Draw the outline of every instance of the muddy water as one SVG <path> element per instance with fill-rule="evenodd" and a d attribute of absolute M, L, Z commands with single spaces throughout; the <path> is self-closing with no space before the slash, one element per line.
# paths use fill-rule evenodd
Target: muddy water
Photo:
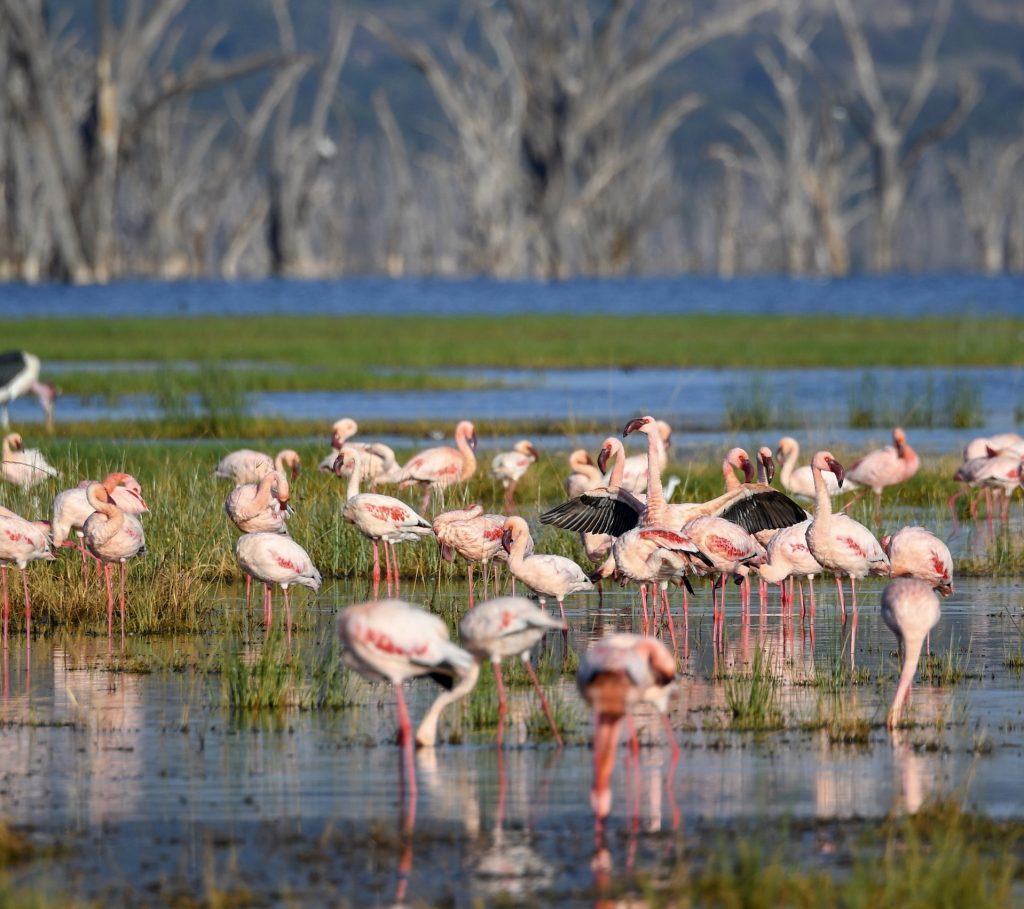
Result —
<path fill-rule="evenodd" d="M 114 905 L 164 904 L 183 894 L 247 893 L 254 905 L 391 905 L 400 900 L 466 905 L 501 894 L 585 905 L 594 848 L 589 802 L 589 722 L 568 675 L 552 685 L 567 741 L 563 750 L 526 735 L 526 719 L 536 708 L 527 689 L 513 689 L 505 752 L 495 750 L 492 729 L 472 729 L 467 706 L 451 709 L 442 724 L 443 745 L 415 756 L 419 789 L 411 838 L 400 837 L 403 815 L 392 691 L 352 681 L 349 708 L 232 714 L 225 706 L 217 667 L 226 648 L 237 646 L 252 658 L 262 645 L 262 629 L 250 630 L 249 638 L 127 640 L 125 655 L 155 671 L 143 675 L 107 670 L 107 640 L 81 637 L 34 641 L 29 659 L 17 638 L 5 663 L 0 739 L 0 811 L 7 822 L 31 828 L 38 842 L 62 845 L 62 853 L 19 872 L 18 882 Z M 930 796 L 969 786 L 970 803 L 995 815 L 1024 815 L 1024 678 L 1007 665 L 1024 652 L 1024 582 L 965 581 L 944 605 L 932 650 L 964 675 L 955 685 L 922 685 L 915 690 L 912 727 L 890 737 L 882 724 L 896 676 L 892 637 L 877 615 L 879 584 L 864 584 L 851 656 L 851 628 L 836 616 L 834 588 L 819 584 L 816 623 L 784 622 L 774 595 L 765 614 L 743 624 L 733 588 L 725 651 L 712 650 L 707 592 L 698 590 L 685 625 L 676 619 L 683 678 L 671 717 L 683 753 L 676 767 L 653 715 L 637 716 L 642 746 L 637 763 L 622 748 L 615 779 L 610 844 L 613 875 L 656 870 L 701 829 L 730 829 L 771 817 L 841 821 L 913 809 Z M 758 733 L 730 731 L 725 699 L 726 678 L 746 672 L 760 647 L 778 676 L 785 729 Z M 597 596 L 570 598 L 568 649 L 579 652 L 597 635 L 641 626 L 637 603 L 616 590 L 599 609 Z M 292 642 L 295 659 L 315 661 L 328 649 L 336 610 L 365 595 L 366 590 L 338 584 L 302 606 L 302 630 Z M 836 715 L 869 719 L 866 742 L 832 745 L 819 720 Z M 811 683 L 816 676 L 854 663 L 860 684 L 843 686 L 838 702 Z M 462 605 L 465 591 L 457 586 L 402 590 L 410 598 L 442 608 Z M 435 694 L 428 680 L 410 686 L 414 721 Z M 559 665 L 565 656 L 559 634 L 543 642 L 540 663 Z M 237 621 L 241 607 L 232 590 L 223 605 L 226 621 Z"/>

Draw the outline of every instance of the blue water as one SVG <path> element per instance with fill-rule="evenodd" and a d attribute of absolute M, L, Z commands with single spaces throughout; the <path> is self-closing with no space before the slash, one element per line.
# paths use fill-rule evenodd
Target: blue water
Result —
<path fill-rule="evenodd" d="M 576 313 L 582 315 L 645 313 L 650 314 L 718 313 L 762 315 L 789 314 L 824 314 L 865 316 L 1024 315 L 1024 276 L 987 277 L 954 275 L 900 276 L 831 280 L 776 277 L 741 278 L 729 281 L 704 277 L 577 279 L 556 283 L 529 281 L 355 278 L 330 281 L 267 280 L 244 282 L 202 281 L 172 282 L 127 281 L 91 287 L 0 285 L 0 319 L 35 317 L 99 316 L 250 315 L 270 313 L 309 314 L 437 314 L 446 315 L 538 313 Z"/>

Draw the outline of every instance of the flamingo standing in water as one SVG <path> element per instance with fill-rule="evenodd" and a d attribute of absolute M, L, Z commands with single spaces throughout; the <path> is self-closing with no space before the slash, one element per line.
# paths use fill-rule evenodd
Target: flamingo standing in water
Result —
<path fill-rule="evenodd" d="M 395 592 L 399 592 L 399 570 L 394 545 L 401 542 L 417 540 L 433 533 L 431 525 L 407 504 L 393 497 L 380 494 L 359 492 L 362 454 L 358 449 L 346 446 L 340 451 L 335 468 L 336 474 L 345 469 L 350 473 L 346 500 L 342 513 L 345 520 L 355 525 L 360 533 L 371 540 L 373 548 L 373 573 L 374 597 L 378 594 L 380 578 L 378 541 L 383 541 L 385 547 L 386 585 L 390 595 L 392 572 L 394 576 Z"/>
<path fill-rule="evenodd" d="M 264 608 L 265 622 L 268 633 L 272 623 L 272 593 L 270 585 L 277 584 L 282 587 L 286 616 L 286 631 L 290 641 L 291 630 L 290 607 L 288 588 L 292 585 L 306 586 L 315 592 L 321 587 L 321 577 L 305 549 L 289 537 L 278 533 L 258 532 L 242 534 L 236 542 L 235 551 L 237 563 L 248 578 L 264 583 Z"/>
<path fill-rule="evenodd" d="M 463 557 L 467 563 L 470 608 L 474 607 L 474 590 L 473 567 L 474 563 L 481 563 L 484 583 L 484 596 L 487 597 L 488 563 L 493 559 L 504 559 L 506 555 L 501 544 L 505 519 L 503 515 L 485 514 L 481 505 L 475 504 L 466 508 L 443 513 L 436 516 L 431 525 L 438 542 L 443 560 L 452 561 L 454 552 Z M 497 568 L 495 574 L 495 584 L 497 584 Z"/>
<path fill-rule="evenodd" d="M 807 530 L 806 537 L 810 553 L 822 566 L 835 574 L 843 618 L 846 614 L 841 578 L 845 575 L 850 578 L 853 610 L 856 615 L 856 591 L 855 580 L 870 575 L 888 575 L 890 571 L 889 560 L 878 541 L 865 526 L 843 514 L 833 514 L 831 499 L 824 481 L 823 472 L 832 471 L 841 487 L 844 479 L 844 470 L 829 451 L 819 451 L 811 460 L 816 492 L 814 516 Z"/>
<path fill-rule="evenodd" d="M 906 441 L 906 436 L 902 428 L 897 427 L 892 431 L 893 445 L 872 451 L 855 462 L 846 473 L 850 481 L 860 487 L 864 487 L 843 509 L 848 511 L 866 492 L 869 487 L 875 493 L 875 524 L 881 525 L 881 498 L 883 489 L 888 486 L 897 485 L 908 480 L 916 474 L 920 465 L 919 457 Z"/>
<path fill-rule="evenodd" d="M 675 754 L 679 751 L 668 718 L 668 702 L 676 677 L 675 660 L 664 644 L 654 638 L 622 633 L 608 636 L 594 643 L 582 657 L 577 674 L 577 686 L 583 698 L 593 710 L 593 750 L 594 774 L 591 792 L 591 803 L 598 831 L 602 831 L 611 809 L 611 782 L 621 724 L 633 706 L 642 702 L 653 704 L 663 719 Z"/>
<path fill-rule="evenodd" d="M 1000 494 L 1001 502 L 1000 510 L 1002 522 L 1008 524 L 1010 500 L 1016 490 L 1021 487 L 1024 476 L 1024 451 L 1018 453 L 1014 447 L 1009 452 L 990 458 L 981 466 L 976 475 L 976 482 L 984 488 Z M 991 525 L 991 508 L 989 521 Z"/>
<path fill-rule="evenodd" d="M 797 579 L 800 583 L 801 614 L 803 614 L 803 595 L 802 578 L 808 578 L 810 589 L 810 616 L 813 623 L 816 608 L 814 588 L 814 577 L 824 571 L 821 565 L 811 554 L 806 539 L 806 533 L 810 524 L 809 520 L 778 530 L 766 546 L 765 562 L 756 568 L 763 582 L 779 584 L 784 602 L 786 598 L 784 582 L 788 580 Z M 788 598 L 792 602 L 792 582 Z"/>
<path fill-rule="evenodd" d="M 406 680 L 420 676 L 429 676 L 445 690 L 438 699 L 422 732 L 424 744 L 432 743 L 436 733 L 437 720 L 444 706 L 469 693 L 478 678 L 479 666 L 473 656 L 450 641 L 447 626 L 443 620 L 421 608 L 400 600 L 368 601 L 345 608 L 338 618 L 338 630 L 344 663 L 370 681 L 389 681 L 394 687 L 399 717 L 400 742 L 403 747 L 411 808 L 417 791 L 413 758 L 413 735 L 402 686 Z M 408 824 L 411 828 L 414 810 L 410 810 Z"/>
<path fill-rule="evenodd" d="M 891 730 L 899 724 L 903 708 L 909 696 L 924 641 L 940 618 L 939 600 L 929 582 L 911 578 L 896 578 L 891 581 L 882 592 L 881 605 L 881 615 L 885 623 L 897 637 L 902 665 L 900 678 L 895 696 L 887 716 L 886 725 Z"/>
<path fill-rule="evenodd" d="M 267 473 L 276 470 L 282 473 L 289 472 L 293 480 L 299 476 L 301 465 L 301 456 L 292 449 L 283 449 L 273 458 L 264 453 L 248 449 L 240 449 L 225 455 L 218 464 L 215 470 L 215 477 L 232 480 L 237 484 L 258 483 Z"/>
<path fill-rule="evenodd" d="M 511 511 L 515 508 L 514 495 L 516 486 L 528 469 L 539 457 L 537 451 L 530 441 L 525 439 L 517 442 L 513 447 L 513 451 L 500 453 L 492 459 L 490 473 L 501 482 L 505 491 L 504 507 L 506 511 Z"/>
<path fill-rule="evenodd" d="M 799 456 L 799 446 L 796 440 L 788 436 L 780 439 L 776 453 L 781 463 L 779 475 L 781 485 L 792 496 L 813 500 L 815 496 L 813 475 L 810 465 L 796 466 L 796 462 Z M 829 495 L 833 497 L 840 494 L 840 488 L 835 476 L 828 472 L 824 477 Z M 848 489 L 856 488 L 851 484 Z"/>
<path fill-rule="evenodd" d="M 398 473 L 396 480 L 400 488 L 417 485 L 425 490 L 421 510 L 425 512 L 429 505 L 432 489 L 442 490 L 450 486 L 470 479 L 476 471 L 476 460 L 474 451 L 478 442 L 472 422 L 463 420 L 457 424 L 454 435 L 456 447 L 438 447 L 425 450 L 414 456 Z"/>
<path fill-rule="evenodd" d="M 78 537 L 84 575 L 87 568 L 87 555 L 84 543 L 84 523 L 94 511 L 87 498 L 87 488 L 96 481 L 84 480 L 75 488 L 59 492 L 54 499 L 51 525 L 54 549 L 65 545 L 73 546 L 69 539 L 72 530 Z M 127 514 L 136 515 L 148 513 L 148 508 L 142 497 L 141 485 L 132 475 L 118 472 L 108 474 L 102 482 L 115 505 Z M 97 562 L 97 575 L 100 566 Z"/>
<path fill-rule="evenodd" d="M 120 611 L 122 647 L 124 642 L 125 596 L 125 562 L 134 556 L 145 553 L 145 540 L 141 522 L 133 515 L 128 515 L 115 504 L 108 489 L 102 484 L 90 485 L 86 490 L 87 501 L 94 511 L 86 521 L 83 528 L 85 545 L 91 554 L 103 563 L 108 603 L 108 640 L 112 638 L 113 616 L 113 599 L 111 573 L 113 563 L 117 562 L 119 566 Z"/>
<path fill-rule="evenodd" d="M 537 694 L 555 740 L 560 748 L 562 741 L 549 706 L 529 657 L 530 651 L 549 630 L 567 631 L 566 626 L 528 600 L 520 597 L 499 597 L 482 603 L 464 615 L 458 625 L 461 644 L 480 661 L 486 659 L 491 662 L 495 677 L 499 700 L 499 714 L 497 734 L 498 747 L 502 747 L 504 725 L 507 712 L 505 692 L 501 672 L 501 660 L 505 657 L 520 656 Z M 436 735 L 436 722 L 435 711 L 432 707 L 418 729 L 416 739 L 418 745 L 433 746 Z"/>
<path fill-rule="evenodd" d="M 601 485 L 603 471 L 596 466 L 585 449 L 577 449 L 569 455 L 569 464 L 572 470 L 565 482 L 565 489 L 568 496 L 574 498 L 588 491 Z"/>
<path fill-rule="evenodd" d="M 902 528 L 893 534 L 883 537 L 881 544 L 890 561 L 892 577 L 913 577 L 927 582 L 943 596 L 949 596 L 954 592 L 953 579 L 953 559 L 946 544 L 924 528 L 915 526 Z"/>
<path fill-rule="evenodd" d="M 556 597 L 563 625 L 565 624 L 564 599 L 569 594 L 593 589 L 593 585 L 579 565 L 570 559 L 552 554 L 537 554 L 532 552 L 533 541 L 527 524 L 522 518 L 514 516 L 505 520 L 502 545 L 509 556 L 509 568 L 514 577 L 521 581 L 538 595 L 541 607 L 546 606 L 546 597 Z"/>
<path fill-rule="evenodd" d="M 41 525 L 27 520 L 4 508 L 0 508 L 0 583 L 2 587 L 3 613 L 3 645 L 6 650 L 8 639 L 9 601 L 7 569 L 10 564 L 17 567 L 21 575 L 24 595 L 26 643 L 30 646 L 31 634 L 31 606 L 26 571 L 29 562 L 40 560 L 52 561 L 55 557 L 51 551 L 47 533 Z"/>
<path fill-rule="evenodd" d="M 2 459 L 0 459 L 0 478 L 12 484 L 26 489 L 59 475 L 58 470 L 49 464 L 38 449 L 25 449 L 21 434 L 11 433 L 4 437 L 2 444 Z"/>

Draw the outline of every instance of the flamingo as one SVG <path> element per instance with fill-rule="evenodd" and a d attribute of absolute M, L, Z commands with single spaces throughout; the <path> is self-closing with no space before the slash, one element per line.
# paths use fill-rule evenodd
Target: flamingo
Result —
<path fill-rule="evenodd" d="M 275 470 L 267 474 L 257 483 L 239 484 L 227 495 L 224 507 L 226 514 L 242 533 L 265 532 L 287 534 L 286 521 L 289 515 L 289 485 L 286 475 Z"/>
<path fill-rule="evenodd" d="M 38 449 L 25 449 L 21 434 L 11 433 L 4 437 L 2 444 L 2 460 L 0 460 L 0 477 L 12 484 L 26 489 L 51 478 L 59 476 L 59 472 L 49 464 Z"/>
<path fill-rule="evenodd" d="M 108 640 L 112 638 L 113 616 L 113 599 L 111 573 L 111 567 L 114 562 L 119 564 L 121 637 L 124 644 L 125 594 L 125 564 L 128 559 L 145 552 L 144 534 L 141 522 L 133 515 L 128 515 L 114 503 L 108 490 L 103 484 L 96 483 L 86 488 L 87 501 L 95 512 L 87 518 L 83 527 L 85 546 L 93 556 L 103 562 L 108 604 Z"/>
<path fill-rule="evenodd" d="M 883 489 L 887 486 L 897 485 L 908 480 L 916 474 L 920 465 L 919 457 L 906 441 L 906 435 L 902 428 L 897 427 L 892 432 L 893 445 L 872 451 L 855 462 L 847 472 L 849 479 L 859 487 L 865 487 L 844 508 L 848 511 L 866 492 L 869 487 L 875 493 L 875 525 L 881 524 L 881 498 Z"/>
<path fill-rule="evenodd" d="M 236 541 L 235 552 L 237 563 L 248 578 L 264 583 L 264 609 L 265 621 L 268 632 L 272 622 L 272 593 L 270 585 L 277 584 L 282 588 L 286 613 L 286 629 L 290 641 L 291 624 L 288 588 L 293 584 L 307 587 L 317 593 L 321 585 L 321 576 L 304 548 L 289 537 L 278 533 L 257 532 L 244 534 Z"/>
<path fill-rule="evenodd" d="M 332 451 L 318 464 L 318 469 L 325 472 L 333 473 L 338 452 L 345 445 L 359 450 L 363 455 L 361 480 L 370 481 L 373 486 L 396 483 L 400 467 L 397 462 L 393 449 L 382 443 L 351 442 L 350 437 L 358 433 L 358 424 L 352 418 L 345 418 L 335 422 L 332 427 Z M 347 472 L 343 471 L 342 476 L 348 476 Z"/>
<path fill-rule="evenodd" d="M 3 645 L 6 650 L 8 637 L 9 603 L 7 569 L 10 564 L 17 567 L 21 575 L 24 595 L 26 643 L 31 641 L 31 606 L 26 571 L 29 562 L 40 560 L 52 561 L 55 557 L 51 551 L 47 534 L 41 525 L 29 521 L 6 509 L 0 509 L 0 580 L 2 584 L 3 610 Z"/>
<path fill-rule="evenodd" d="M 353 418 L 342 418 L 332 423 L 331 450 L 318 464 L 318 471 L 334 474 L 334 466 L 338 453 L 348 439 L 358 433 L 358 424 Z"/>
<path fill-rule="evenodd" d="M 886 725 L 891 730 L 899 724 L 903 708 L 909 696 L 924 640 L 940 618 L 939 600 L 929 582 L 913 578 L 895 578 L 882 591 L 881 604 L 881 615 L 885 623 L 897 637 L 902 665 L 900 678 L 895 696 L 887 716 Z"/>
<path fill-rule="evenodd" d="M 505 519 L 502 545 L 509 556 L 509 568 L 514 577 L 521 581 L 538 595 L 541 608 L 545 606 L 547 597 L 556 597 L 561 614 L 562 622 L 565 625 L 564 598 L 570 594 L 593 589 L 593 585 L 581 568 L 571 559 L 551 554 L 536 554 L 531 552 L 533 543 L 528 526 L 522 518 L 515 516 Z"/>
<path fill-rule="evenodd" d="M 829 451 L 818 451 L 811 463 L 816 491 L 814 517 L 807 529 L 806 538 L 811 555 L 824 567 L 835 574 L 842 614 L 846 615 L 841 578 L 844 574 L 850 578 L 853 610 L 856 614 L 856 591 L 855 580 L 870 575 L 888 575 L 890 570 L 889 560 L 878 541 L 865 526 L 843 514 L 833 514 L 831 500 L 822 474 L 827 471 L 834 473 L 841 487 L 844 479 L 844 470 Z"/>
<path fill-rule="evenodd" d="M 729 492 L 737 490 L 741 484 L 734 473 L 735 469 L 741 469 L 744 474 L 746 483 L 750 483 L 754 477 L 754 469 L 748 454 L 743 448 L 734 447 L 727 454 L 722 463 L 722 469 L 725 491 Z"/>
<path fill-rule="evenodd" d="M 648 454 L 640 454 L 625 458 L 622 485 L 627 491 L 634 493 L 641 493 L 647 490 L 648 472 Z M 653 437 L 655 441 L 654 448 L 656 452 L 656 468 L 660 473 L 664 471 L 667 465 L 668 457 L 668 451 L 672 430 L 668 423 L 662 420 L 655 421 L 656 433 Z"/>
<path fill-rule="evenodd" d="M 815 498 L 813 474 L 810 465 L 796 466 L 796 462 L 799 456 L 799 445 L 795 439 L 787 436 L 780 439 L 776 453 L 782 464 L 779 474 L 781 485 L 791 496 L 811 500 Z M 840 487 L 834 475 L 828 472 L 824 477 L 829 495 L 833 497 L 840 494 Z M 848 489 L 856 488 L 851 484 Z"/>
<path fill-rule="evenodd" d="M 402 684 L 410 678 L 428 675 L 444 689 L 438 700 L 443 700 L 421 731 L 425 744 L 431 743 L 436 735 L 437 720 L 444 706 L 469 693 L 478 678 L 479 665 L 472 655 L 450 641 L 447 626 L 443 620 L 421 608 L 401 600 L 367 601 L 341 611 L 337 625 L 344 663 L 370 681 L 389 681 L 394 687 L 398 711 L 401 744 L 404 750 L 411 805 L 417 792 L 413 759 L 413 737 Z"/>
<path fill-rule="evenodd" d="M 47 431 L 53 431 L 53 404 L 58 392 L 52 384 L 38 381 L 41 364 L 38 357 L 25 351 L 7 351 L 0 354 L 0 428 L 7 430 L 10 424 L 8 409 L 10 402 L 27 393 L 32 393 L 37 396 L 45 414 Z"/>
<path fill-rule="evenodd" d="M 530 441 L 525 439 L 517 442 L 513 447 L 513 451 L 500 453 L 492 459 L 490 472 L 493 477 L 501 481 L 505 491 L 504 506 L 507 512 L 515 508 L 514 497 L 515 488 L 522 477 L 539 456 L 535 448 Z"/>
<path fill-rule="evenodd" d="M 73 530 L 78 538 L 84 572 L 87 565 L 83 526 L 94 510 L 87 500 L 87 488 L 96 481 L 84 480 L 75 488 L 59 492 L 54 499 L 51 525 L 54 548 L 70 545 L 69 536 Z M 142 497 L 141 485 L 132 475 L 120 472 L 109 473 L 102 482 L 114 504 L 126 514 L 136 515 L 148 513 L 149 509 Z"/>
<path fill-rule="evenodd" d="M 594 463 L 587 452 L 583 449 L 578 449 L 569 454 L 569 463 L 572 471 L 565 481 L 566 493 L 571 499 L 602 484 L 602 472 Z"/>
<path fill-rule="evenodd" d="M 1001 511 L 1003 523 L 1007 523 L 1009 519 L 1009 504 L 1014 491 L 1021 487 L 1021 481 L 1024 476 L 1024 452 L 1019 453 L 1001 454 L 990 458 L 976 471 L 976 482 L 984 488 L 993 490 L 1001 494 Z"/>
<path fill-rule="evenodd" d="M 336 473 L 347 469 L 350 473 L 346 501 L 342 511 L 343 518 L 356 526 L 360 533 L 371 540 L 373 548 L 373 574 L 374 596 L 378 593 L 380 578 L 378 541 L 385 542 L 386 584 L 390 593 L 393 569 L 396 593 L 399 586 L 398 562 L 394 547 L 396 543 L 415 540 L 432 534 L 431 525 L 407 504 L 393 497 L 374 493 L 359 493 L 362 454 L 358 449 L 347 446 L 341 449 L 335 468 Z"/>
<path fill-rule="evenodd" d="M 810 524 L 809 520 L 778 530 L 766 546 L 765 562 L 756 568 L 763 582 L 779 584 L 785 600 L 784 582 L 791 578 L 801 579 L 808 578 L 810 587 L 810 615 L 813 623 L 815 611 L 814 577 L 823 571 L 821 564 L 811 555 L 806 539 L 806 533 Z M 802 585 L 800 589 L 801 606 L 803 612 L 803 590 Z"/>
<path fill-rule="evenodd" d="M 504 725 L 507 712 L 505 693 L 501 672 L 501 660 L 505 657 L 520 656 L 537 694 L 557 745 L 562 747 L 562 741 L 548 703 L 529 658 L 530 651 L 549 630 L 567 630 L 565 625 L 525 598 L 519 597 L 500 597 L 483 602 L 462 617 L 459 624 L 460 643 L 479 661 L 490 660 L 494 672 L 499 699 L 499 715 L 497 735 L 498 748 L 502 747 Z M 418 729 L 416 739 L 418 745 L 433 746 L 436 735 L 436 718 L 432 707 Z"/>
<path fill-rule="evenodd" d="M 425 490 L 421 510 L 425 511 L 429 505 L 432 489 L 442 490 L 452 485 L 466 481 L 475 473 L 476 461 L 474 453 L 477 443 L 476 433 L 472 422 L 464 420 L 457 424 L 454 435 L 456 447 L 438 447 L 425 450 L 416 455 L 400 469 L 396 478 L 399 488 L 418 485 Z"/>
<path fill-rule="evenodd" d="M 267 473 L 276 470 L 282 473 L 289 471 L 292 479 L 297 478 L 300 472 L 301 459 L 298 453 L 290 449 L 283 449 L 273 458 L 266 454 L 249 449 L 240 449 L 225 455 L 218 464 L 214 474 L 217 478 L 233 480 L 237 484 L 258 483 Z"/>
<path fill-rule="evenodd" d="M 911 526 L 902 528 L 894 534 L 883 537 L 881 544 L 890 561 L 892 577 L 913 577 L 927 582 L 943 596 L 948 596 L 955 592 L 952 579 L 953 561 L 950 551 L 944 542 L 922 527 Z"/>
<path fill-rule="evenodd" d="M 577 686 L 583 698 L 593 710 L 593 746 L 594 774 L 591 792 L 591 805 L 594 812 L 598 831 L 602 831 L 611 809 L 611 781 L 622 720 L 634 705 L 643 702 L 653 704 L 662 717 L 675 754 L 678 749 L 668 719 L 668 701 L 676 679 L 676 661 L 664 644 L 653 638 L 624 633 L 606 636 L 595 643 L 582 656 L 577 674 Z"/>
<path fill-rule="evenodd" d="M 475 504 L 463 509 L 443 513 L 436 516 L 432 523 L 432 529 L 438 541 L 442 557 L 447 561 L 452 561 L 454 552 L 463 557 L 467 563 L 470 609 L 474 606 L 473 564 L 482 563 L 485 597 L 487 596 L 488 562 L 496 558 L 503 559 L 507 557 L 501 545 L 505 519 L 504 515 L 484 514 L 482 506 Z"/>

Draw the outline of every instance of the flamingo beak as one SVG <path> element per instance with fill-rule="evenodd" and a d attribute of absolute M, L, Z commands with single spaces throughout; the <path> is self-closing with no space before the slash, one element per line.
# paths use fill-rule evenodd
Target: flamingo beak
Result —
<path fill-rule="evenodd" d="M 829 457 L 827 461 L 828 466 L 832 473 L 836 476 L 839 487 L 841 488 L 844 480 L 845 474 L 844 469 L 840 463 Z"/>
<path fill-rule="evenodd" d="M 291 470 L 291 477 L 293 480 L 298 478 L 300 474 L 300 466 L 298 462 L 297 462 L 292 465 Z"/>
<path fill-rule="evenodd" d="M 771 457 L 766 455 L 762 460 L 766 473 L 767 481 L 770 485 L 774 477 L 775 473 L 775 465 L 774 461 Z"/>
<path fill-rule="evenodd" d="M 341 446 L 341 440 L 339 435 L 336 431 L 332 435 L 331 446 L 336 450 L 340 450 Z"/>
<path fill-rule="evenodd" d="M 506 552 L 510 554 L 513 540 L 512 530 L 509 528 L 504 530 L 501 540 L 502 547 Z"/>
<path fill-rule="evenodd" d="M 529 456 L 533 458 L 535 461 L 539 459 L 539 455 L 535 447 L 531 444 L 527 448 Z"/>
<path fill-rule="evenodd" d="M 744 474 L 745 482 L 750 483 L 753 481 L 754 475 L 754 469 L 751 462 L 748 458 L 744 458 L 740 465 Z"/>
<path fill-rule="evenodd" d="M 606 466 L 611 454 L 611 447 L 603 447 L 600 452 L 597 459 L 597 466 L 603 474 L 606 470 Z"/>
<path fill-rule="evenodd" d="M 638 430 L 646 424 L 646 421 L 642 418 L 637 418 L 629 421 L 625 427 L 622 434 L 623 438 L 627 437 L 630 434 Z"/>
<path fill-rule="evenodd" d="M 339 455 L 334 461 L 333 468 L 333 472 L 337 477 L 341 477 L 345 468 L 345 461 L 344 457 Z"/>
<path fill-rule="evenodd" d="M 475 431 L 469 436 L 467 441 L 471 449 L 475 451 L 477 447 L 478 441 Z"/>
<path fill-rule="evenodd" d="M 139 495 L 138 497 L 144 512 L 145 513 L 149 513 L 149 509 L 143 498 Z"/>

